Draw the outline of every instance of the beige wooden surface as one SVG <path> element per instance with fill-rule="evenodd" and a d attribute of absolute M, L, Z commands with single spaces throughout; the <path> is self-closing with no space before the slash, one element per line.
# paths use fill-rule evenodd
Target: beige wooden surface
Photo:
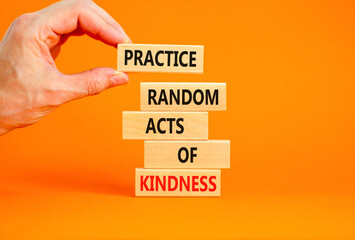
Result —
<path fill-rule="evenodd" d="M 220 196 L 221 186 L 221 170 L 207 170 L 177 169 L 148 169 L 136 168 L 136 177 L 135 192 L 136 196 L 181 196 L 179 197 L 188 196 L 194 197 L 203 196 Z M 181 179 L 183 179 L 188 186 L 186 187 L 184 183 Z M 168 178 L 174 178 L 175 176 L 176 180 L 170 179 Z M 160 180 L 160 183 L 157 179 L 157 176 Z M 169 191 L 169 185 L 171 188 Z M 174 189 L 175 185 L 177 189 Z"/>
<path fill-rule="evenodd" d="M 122 131 L 123 139 L 160 139 L 164 140 L 173 139 L 187 140 L 191 139 L 198 140 L 208 140 L 208 112 L 150 112 L 128 111 L 124 111 L 122 114 Z M 180 122 L 184 128 L 183 132 L 179 134 L 175 131 L 182 131 L 176 124 L 176 120 L 172 125 L 172 133 L 170 133 L 170 122 L 165 122 L 160 125 L 167 132 L 164 134 L 158 132 L 157 130 L 154 135 L 153 131 L 146 132 L 150 117 L 154 121 L 154 125 L 157 126 L 158 120 L 163 118 L 165 119 L 170 118 L 179 119 L 183 119 L 183 122 Z"/>
<path fill-rule="evenodd" d="M 226 111 L 226 83 L 160 83 L 142 82 L 140 85 L 140 92 L 141 110 L 144 111 Z M 185 103 L 190 99 L 192 100 L 189 104 L 183 104 L 183 96 L 185 96 Z M 177 96 L 178 100 L 175 100 Z"/>
<path fill-rule="evenodd" d="M 206 141 L 144 141 L 144 168 L 194 168 L 206 169 L 230 168 L 230 140 L 210 140 Z"/>
<path fill-rule="evenodd" d="M 118 44 L 117 47 L 118 54 L 117 57 L 117 67 L 118 71 L 137 72 L 164 72 L 199 73 L 203 73 L 203 67 L 204 47 L 197 45 L 170 45 L 148 44 Z M 158 62 L 164 64 L 164 66 L 159 66 L 155 63 L 153 67 L 150 63 L 143 67 L 137 60 L 137 65 L 134 65 L 134 57 L 130 60 L 125 63 L 125 50 L 129 50 L 133 51 L 138 50 L 142 51 L 142 62 L 144 63 L 150 49 L 155 62 L 156 54 L 160 51 L 178 51 L 180 54 L 186 50 L 189 54 L 193 51 L 197 53 L 192 56 L 196 59 L 192 62 L 197 66 L 194 67 L 190 66 L 184 67 L 178 64 L 178 66 L 174 66 L 175 60 L 175 55 L 170 55 L 170 66 L 168 66 L 168 54 L 161 54 L 157 55 Z M 181 60 L 185 63 L 190 63 L 190 55 L 183 54 Z M 180 55 L 178 55 L 178 62 L 180 62 Z"/>

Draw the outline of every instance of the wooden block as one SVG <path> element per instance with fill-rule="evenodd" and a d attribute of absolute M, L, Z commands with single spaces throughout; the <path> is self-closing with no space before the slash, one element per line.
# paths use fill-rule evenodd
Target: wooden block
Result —
<path fill-rule="evenodd" d="M 133 112 L 135 111 L 127 112 L 124 111 L 122 115 L 123 135 L 123 139 L 178 139 L 185 140 L 183 139 L 208 140 L 208 112 Z"/>
<path fill-rule="evenodd" d="M 230 141 L 226 140 L 211 140 L 207 141 L 144 141 L 144 167 L 147 168 L 201 168 L 213 168 L 217 169 L 222 168 L 230 168 Z"/>
<path fill-rule="evenodd" d="M 136 72 L 170 72 L 193 73 L 203 73 L 203 62 L 204 48 L 203 46 L 181 45 L 166 45 L 144 44 L 118 44 L 117 47 L 118 52 L 117 63 L 117 68 L 119 71 Z"/>
<path fill-rule="evenodd" d="M 195 196 L 193 197 L 202 196 L 220 196 L 221 183 L 221 174 L 220 170 L 195 170 L 163 169 L 146 169 L 136 168 L 136 179 L 135 190 L 136 196 Z"/>
<path fill-rule="evenodd" d="M 140 87 L 141 93 L 141 110 L 146 111 L 219 111 L 226 110 L 226 83 L 147 83 L 141 83 Z"/>

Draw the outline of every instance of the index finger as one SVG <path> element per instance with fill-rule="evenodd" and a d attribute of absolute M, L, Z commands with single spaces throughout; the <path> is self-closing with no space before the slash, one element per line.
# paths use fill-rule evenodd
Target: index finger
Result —
<path fill-rule="evenodd" d="M 119 29 L 124 32 L 124 31 L 119 23 L 111 16 L 102 8 L 93 2 L 91 3 L 92 7 L 93 11 L 94 11 L 104 20 L 109 24 L 116 29 Z M 129 38 L 129 42 L 131 43 L 131 41 Z"/>
<path fill-rule="evenodd" d="M 56 34 L 60 35 L 69 34 L 79 29 L 91 37 L 110 45 L 115 46 L 119 43 L 129 43 L 130 39 L 121 27 L 114 26 L 105 21 L 101 16 L 90 7 L 91 1 L 81 0 L 77 0 L 75 1 L 62 1 L 54 4 L 40 11 L 45 19 L 45 27 Z"/>

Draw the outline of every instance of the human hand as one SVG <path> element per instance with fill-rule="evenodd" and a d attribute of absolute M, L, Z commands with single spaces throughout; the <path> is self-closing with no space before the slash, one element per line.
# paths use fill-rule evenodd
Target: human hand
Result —
<path fill-rule="evenodd" d="M 16 128 L 27 126 L 36 122 L 62 104 L 72 100 L 100 93 L 105 89 L 124 84 L 128 82 L 128 76 L 111 68 L 102 67 L 93 69 L 80 73 L 69 75 L 61 73 L 56 67 L 54 59 L 58 56 L 62 44 L 71 36 L 76 36 L 86 34 L 109 45 L 115 46 L 119 43 L 130 43 L 131 41 L 119 24 L 106 12 L 92 1 L 86 0 L 64 0 L 39 11 L 22 15 L 13 22 L 0 43 L 0 136 Z"/>

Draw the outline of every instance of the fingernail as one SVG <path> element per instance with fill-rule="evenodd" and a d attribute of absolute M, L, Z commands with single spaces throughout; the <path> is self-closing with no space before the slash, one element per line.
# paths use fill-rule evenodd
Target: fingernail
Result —
<path fill-rule="evenodd" d="M 125 43 L 132 43 L 131 39 L 126 35 L 125 34 L 123 41 Z"/>
<path fill-rule="evenodd" d="M 115 86 L 116 85 L 120 85 L 127 84 L 129 81 L 128 75 L 122 72 L 116 71 L 112 77 L 111 78 L 111 79 Z"/>

